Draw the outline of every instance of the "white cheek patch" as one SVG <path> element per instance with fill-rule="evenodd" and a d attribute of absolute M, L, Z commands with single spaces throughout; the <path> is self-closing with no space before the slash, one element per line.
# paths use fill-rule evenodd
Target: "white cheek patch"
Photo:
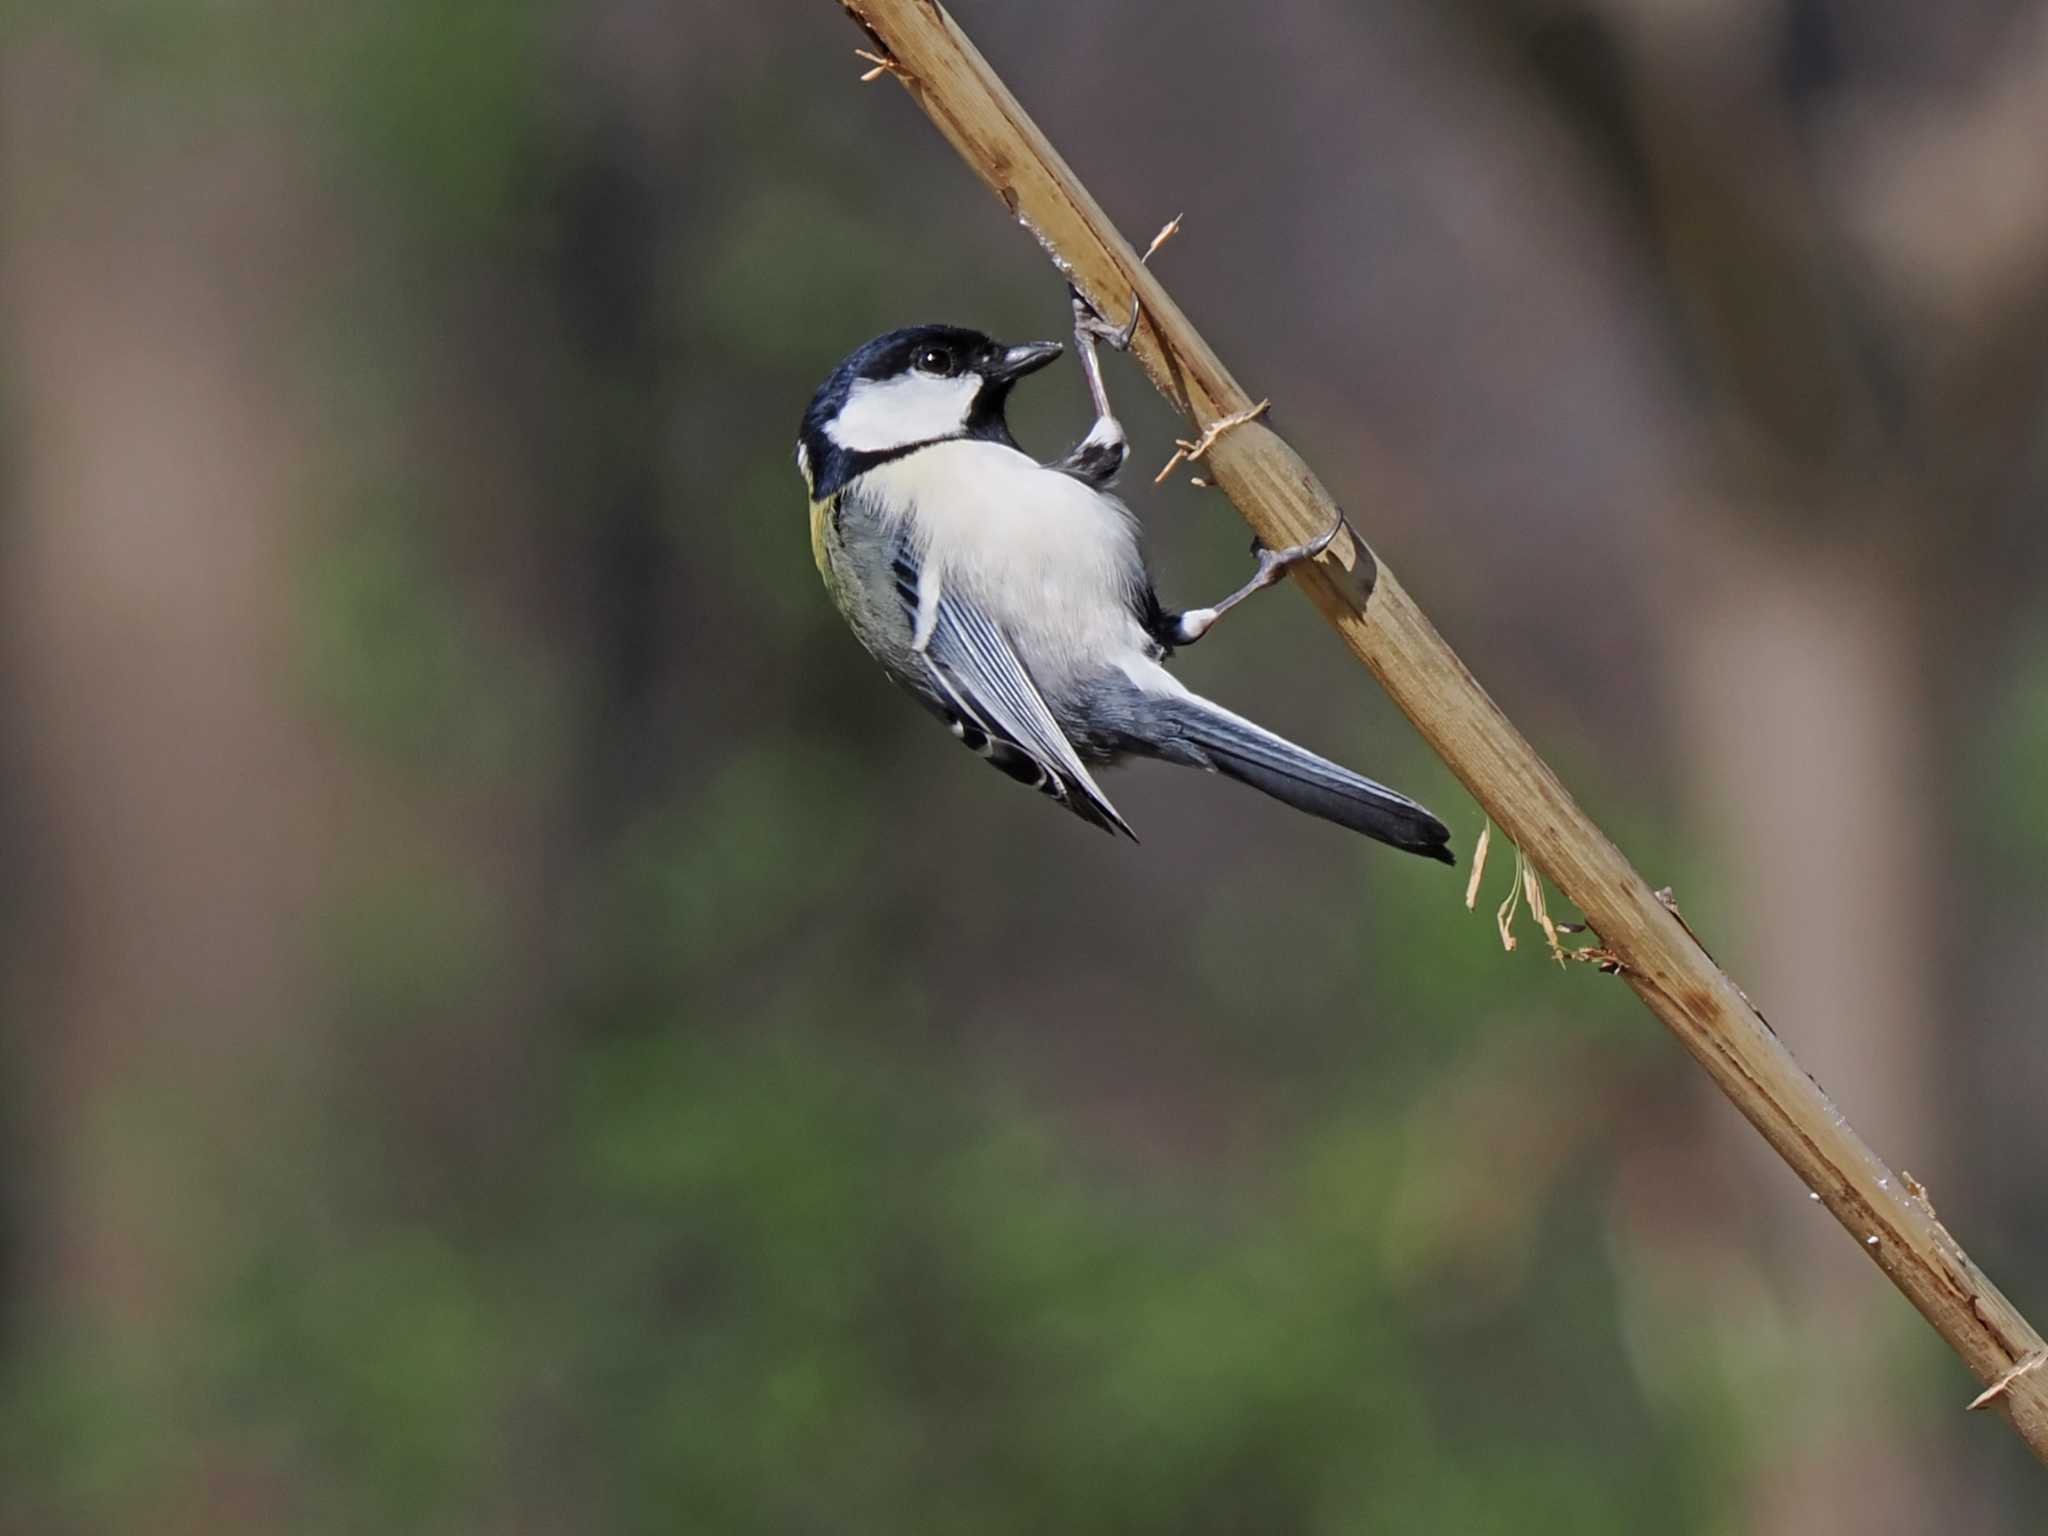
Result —
<path fill-rule="evenodd" d="M 837 446 L 856 452 L 880 452 L 959 433 L 984 382 L 977 373 L 946 379 L 913 373 L 885 381 L 856 380 L 845 404 L 825 431 Z"/>

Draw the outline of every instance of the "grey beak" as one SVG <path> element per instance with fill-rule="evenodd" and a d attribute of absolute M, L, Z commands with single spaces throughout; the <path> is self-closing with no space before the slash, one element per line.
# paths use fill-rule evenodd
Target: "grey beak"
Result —
<path fill-rule="evenodd" d="M 1045 366 L 1061 355 L 1064 346 L 1056 341 L 1021 344 L 1008 348 L 998 363 L 988 371 L 987 377 L 996 382 L 1011 382 Z"/>

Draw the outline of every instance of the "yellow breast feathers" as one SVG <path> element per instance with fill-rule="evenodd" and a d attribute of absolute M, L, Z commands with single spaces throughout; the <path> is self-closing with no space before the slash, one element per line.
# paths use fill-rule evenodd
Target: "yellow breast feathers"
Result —
<path fill-rule="evenodd" d="M 832 568 L 830 544 L 835 532 L 836 509 L 837 497 L 830 497 L 822 501 L 812 500 L 809 507 L 811 538 L 815 562 L 828 590 L 836 586 Z"/>

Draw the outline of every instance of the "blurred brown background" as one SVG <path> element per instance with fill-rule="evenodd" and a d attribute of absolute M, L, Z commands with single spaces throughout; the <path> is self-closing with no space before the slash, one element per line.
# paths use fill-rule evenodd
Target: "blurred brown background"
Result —
<path fill-rule="evenodd" d="M 0 19 L 1 841 L 0 1531 L 2032 1532 L 2048 1517 L 2042 1474 L 2000 1424 L 1960 1412 L 1976 1385 L 1614 982 L 1500 945 L 1452 877 L 1198 776 L 1133 768 L 1109 786 L 1146 841 L 1116 845 L 985 772 L 890 690 L 839 625 L 813 575 L 789 444 L 809 391 L 851 346 L 898 323 L 949 318 L 1017 339 L 1065 331 L 1058 280 L 892 84 L 858 85 L 857 34 L 828 1 L 712 7 L 651 0 L 28 0 Z M 1948 1223 L 2024 1310 L 2047 1313 L 2048 628 L 2038 524 L 2048 472 L 2048 8 L 2028 0 L 1280 0 L 1264 6 L 958 2 L 956 14 L 1130 236 L 1187 213 L 1160 273 L 1506 707 L 1736 974 L 1879 1152 L 1925 1181 Z M 1479 814 L 1295 597 L 1267 598 L 1181 665 L 1196 685 L 1427 800 L 1471 848 Z M 1130 368 L 1110 379 L 1138 447 L 1129 484 L 1169 601 L 1206 600 L 1241 578 L 1245 532 L 1221 501 L 1147 483 L 1177 427 Z M 1078 377 L 1057 372 L 1019 399 L 1019 434 L 1049 452 L 1086 420 Z"/>

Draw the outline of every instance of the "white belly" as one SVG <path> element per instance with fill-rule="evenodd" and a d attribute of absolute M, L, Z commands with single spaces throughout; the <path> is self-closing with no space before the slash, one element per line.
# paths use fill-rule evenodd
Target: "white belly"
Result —
<path fill-rule="evenodd" d="M 927 571 L 936 570 L 947 591 L 966 593 L 1011 635 L 1045 687 L 1051 689 L 1152 649 L 1132 606 L 1145 581 L 1133 520 L 1120 502 L 1003 444 L 963 440 L 932 444 L 863 475 L 889 517 L 907 520 Z"/>

